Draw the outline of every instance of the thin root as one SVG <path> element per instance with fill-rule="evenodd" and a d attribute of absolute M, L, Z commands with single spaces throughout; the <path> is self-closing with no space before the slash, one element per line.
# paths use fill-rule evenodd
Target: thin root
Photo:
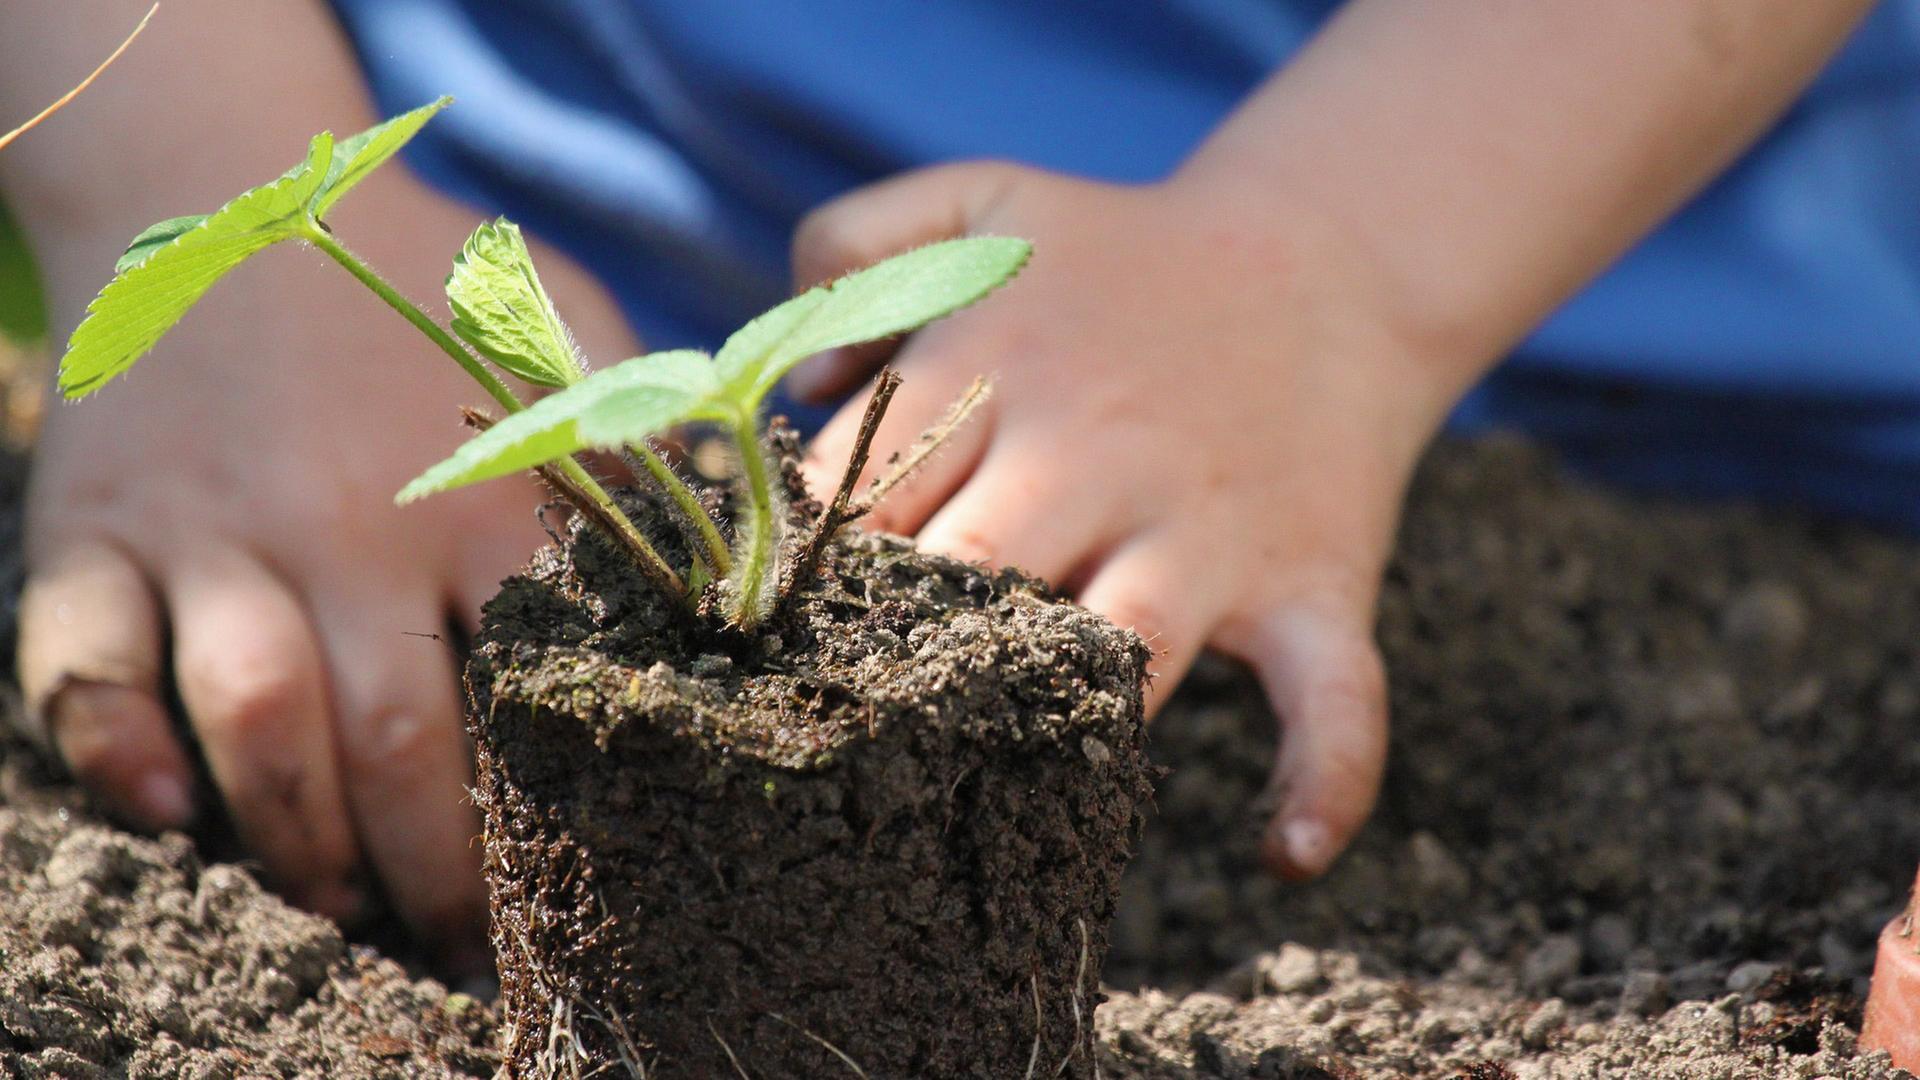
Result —
<path fill-rule="evenodd" d="M 843 1051 L 822 1037 L 790 1021 L 778 1013 L 767 1013 L 770 1017 L 794 1030 L 828 1050 L 841 1060 L 862 1080 L 869 1080 L 868 1075 L 861 1066 Z"/>
<path fill-rule="evenodd" d="M 1081 943 L 1080 953 L 1071 1000 L 1071 1005 L 1075 1026 L 1073 1039 L 1068 1051 L 1054 1072 L 1055 1077 L 1063 1076 L 1070 1063 L 1079 1052 L 1084 1034 L 1083 990 L 1090 960 L 1090 936 L 1084 919 L 1076 919 Z"/>
<path fill-rule="evenodd" d="M 720 1034 L 709 1017 L 707 1024 L 710 1032 L 722 1049 L 735 1071 L 742 1080 L 751 1080 L 750 1076 L 746 1071 L 732 1049 Z"/>
<path fill-rule="evenodd" d="M 1033 1080 L 1039 1067 L 1044 1029 L 1044 1015 L 1037 972 L 1031 976 L 1031 980 L 1036 1016 L 1036 1029 L 1028 1067 L 1025 1074 L 1026 1080 Z"/>

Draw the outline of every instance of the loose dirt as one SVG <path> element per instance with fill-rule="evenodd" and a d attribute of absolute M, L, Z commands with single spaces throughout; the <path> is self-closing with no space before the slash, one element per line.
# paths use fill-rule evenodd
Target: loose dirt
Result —
<path fill-rule="evenodd" d="M 1420 478 L 1384 602 L 1382 638 L 1394 679 L 1395 745 L 1379 813 L 1332 876 L 1309 886 L 1281 886 L 1253 873 L 1253 823 L 1274 734 L 1255 685 L 1223 664 L 1204 670 L 1155 725 L 1153 752 L 1170 771 L 1120 899 L 1106 981 L 1115 990 L 1096 1015 L 1102 1076 L 1110 1078 L 1506 1077 L 1895 1077 L 1878 1056 L 1856 1053 L 1853 1034 L 1877 928 L 1900 907 L 1920 849 L 1920 740 L 1920 546 L 1858 530 L 1732 508 L 1687 508 L 1603 493 L 1564 479 L 1540 453 L 1507 443 L 1440 448 Z M 9 744 L 0 774 L 0 1074 L 27 1077 L 488 1076 L 494 1066 L 490 1009 L 345 943 L 327 923 L 289 911 L 233 867 L 202 865 L 185 838 L 138 839 L 100 826 L 80 798 Z"/>

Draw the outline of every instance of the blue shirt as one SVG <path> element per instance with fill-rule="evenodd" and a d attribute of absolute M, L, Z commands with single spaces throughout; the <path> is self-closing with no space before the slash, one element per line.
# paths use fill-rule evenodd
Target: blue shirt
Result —
<path fill-rule="evenodd" d="M 1148 181 L 1168 174 L 1244 96 L 1299 48 L 1337 4 L 1320 0 L 813 0 L 334 0 L 384 111 L 396 112 L 449 92 L 460 100 L 416 141 L 412 160 L 438 187 L 514 218 L 562 245 L 605 280 L 651 347 L 713 346 L 738 322 L 787 295 L 787 240 L 799 214 L 838 193 L 905 169 L 958 158 L 999 157 L 1113 181 Z M 1620 481 L 1681 493 L 1763 497 L 1920 529 L 1920 2 L 1886 0 L 1765 140 L 1672 220 L 1548 320 L 1455 413 L 1455 429 L 1521 428 L 1558 445 L 1572 464 Z"/>

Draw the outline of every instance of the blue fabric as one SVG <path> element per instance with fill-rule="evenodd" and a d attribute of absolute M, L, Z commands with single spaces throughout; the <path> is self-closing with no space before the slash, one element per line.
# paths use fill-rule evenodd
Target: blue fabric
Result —
<path fill-rule="evenodd" d="M 651 347 L 714 346 L 730 326 L 786 295 L 786 241 L 797 216 L 826 198 L 906 168 L 970 157 L 1003 157 L 1102 179 L 1138 181 L 1164 176 L 1255 86 L 1299 47 L 1337 4 L 1312 0 L 814 0 L 334 0 L 384 110 L 394 112 L 448 92 L 461 100 L 415 143 L 414 163 L 445 190 L 513 217 L 564 246 L 607 281 Z M 1559 445 L 1572 463 L 1615 480 L 1689 494 L 1755 496 L 1920 529 L 1920 1 L 1885 0 L 1818 81 L 1761 145 L 1651 238 L 1549 320 L 1457 412 L 1455 429 L 1521 428 Z"/>

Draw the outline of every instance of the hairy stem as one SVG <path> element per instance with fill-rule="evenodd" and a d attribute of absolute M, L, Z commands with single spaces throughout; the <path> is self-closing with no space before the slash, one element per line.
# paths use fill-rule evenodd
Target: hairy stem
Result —
<path fill-rule="evenodd" d="M 748 518 L 744 552 L 733 574 L 738 586 L 732 619 L 742 629 L 750 629 L 759 623 L 770 607 L 769 582 L 776 560 L 776 506 L 765 452 L 760 445 L 754 411 L 743 410 L 730 422 L 730 432 L 740 452 L 748 502 Z"/>
<path fill-rule="evenodd" d="M 630 448 L 646 470 L 667 492 L 681 511 L 693 524 L 696 535 L 687 538 L 696 558 L 705 562 L 712 576 L 723 577 L 731 570 L 731 555 L 711 515 L 676 471 L 650 446 L 643 442 L 634 442 Z"/>
<path fill-rule="evenodd" d="M 609 503 L 602 502 L 584 489 L 555 462 L 536 467 L 533 471 L 554 494 L 609 535 L 629 545 L 627 530 L 634 528 L 629 520 L 623 525 L 608 514 Z M 682 595 L 687 591 L 685 585 L 664 562 L 651 563 L 638 559 L 640 570 L 659 588 L 669 595 Z M 469 407 L 462 407 L 461 414 L 466 424 L 480 432 L 488 430 L 496 421 L 485 413 Z"/>
<path fill-rule="evenodd" d="M 525 407 L 507 385 L 441 327 L 375 271 L 340 244 L 325 227 L 309 217 L 304 237 L 333 259 L 416 328 L 459 365 L 510 414 Z M 565 456 L 552 464 L 552 469 L 598 509 L 592 518 L 611 532 L 615 540 L 628 548 L 650 578 L 671 585 L 674 595 L 685 595 L 682 580 L 603 488 L 574 458 Z"/>

